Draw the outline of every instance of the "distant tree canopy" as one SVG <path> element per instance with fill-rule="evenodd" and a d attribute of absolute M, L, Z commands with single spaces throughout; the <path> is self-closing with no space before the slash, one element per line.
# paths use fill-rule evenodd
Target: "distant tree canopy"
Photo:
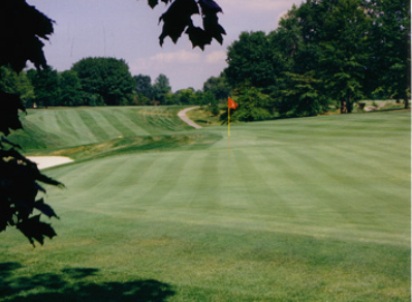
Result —
<path fill-rule="evenodd" d="M 203 86 L 203 90 L 205 93 L 209 93 L 217 100 L 226 100 L 230 93 L 230 88 L 226 78 L 223 74 L 217 77 L 211 77 L 204 82 Z"/>
<path fill-rule="evenodd" d="M 46 107 L 51 106 L 55 106 L 59 104 L 60 94 L 60 87 L 59 76 L 58 72 L 50 68 L 46 68 L 38 71 L 31 69 L 27 74 L 34 88 L 35 100 L 37 104 Z"/>
<path fill-rule="evenodd" d="M 56 233 L 51 225 L 41 221 L 41 217 L 58 217 L 54 211 L 44 200 L 42 183 L 58 186 L 62 184 L 42 174 L 34 163 L 21 154 L 18 146 L 7 140 L 10 131 L 23 128 L 18 116 L 19 111 L 25 111 L 22 100 L 29 100 L 35 92 L 46 107 L 58 99 L 66 103 L 73 97 L 75 103 L 81 102 L 84 96 L 75 94 L 79 87 L 87 87 L 87 96 L 95 102 L 106 101 L 110 104 L 122 104 L 128 99 L 123 96 L 134 90 L 134 82 L 123 63 L 104 59 L 99 70 L 88 71 L 83 65 L 72 69 L 75 73 L 69 71 L 60 75 L 48 67 L 43 51 L 43 43 L 53 32 L 53 21 L 24 0 L 1 0 L 0 5 L 0 34 L 2 45 L 0 49 L 0 71 L 2 76 L 7 74 L 7 79 L 0 79 L 0 150 L 0 233 L 10 227 L 14 227 L 21 231 L 34 246 L 35 241 L 43 244 L 45 239 L 54 237 Z M 175 43 L 183 32 L 187 34 L 193 46 L 203 48 L 214 39 L 221 43 L 224 30 L 219 24 L 217 14 L 223 10 L 212 0 L 161 0 L 169 6 L 160 19 L 163 23 L 160 44 L 169 36 Z M 38 81 L 34 92 L 24 85 L 28 79 L 14 74 L 19 73 L 25 68 L 27 61 L 31 61 L 38 71 L 26 74 L 34 82 Z M 91 80 L 92 75 L 99 76 L 103 80 L 102 72 L 106 72 L 111 81 L 120 87 L 113 89 L 102 88 Z M 201 27 L 194 25 L 192 18 L 194 14 L 200 14 L 203 23 Z M 158 4 L 158 0 L 147 0 L 152 8 Z M 46 91 L 53 85 L 57 85 L 59 90 Z M 115 80 L 113 74 L 120 75 L 120 83 Z M 14 83 L 7 83 L 8 79 L 13 79 Z M 117 72 L 112 72 L 109 68 L 114 68 Z"/>
<path fill-rule="evenodd" d="M 163 74 L 160 74 L 155 80 L 155 82 L 152 87 L 153 98 L 158 102 L 158 105 L 162 105 L 166 104 L 166 99 L 168 94 L 170 94 L 172 90 L 170 84 L 169 80 L 167 76 Z"/>
<path fill-rule="evenodd" d="M 133 76 L 133 79 L 135 84 L 135 88 L 137 99 L 137 103 L 141 105 L 148 105 L 152 103 L 153 97 L 153 92 L 151 80 L 151 77 L 147 75 L 139 74 L 140 75 Z"/>
<path fill-rule="evenodd" d="M 229 93 L 229 89 L 224 79 L 213 77 L 206 82 L 203 91 L 187 88 L 173 92 L 167 75 L 161 74 L 152 82 L 150 76 L 141 74 L 132 77 L 124 61 L 113 58 L 87 58 L 79 61 L 69 70 L 58 72 L 50 67 L 40 70 L 31 69 L 23 72 L 17 73 L 7 67 L 0 67 L 0 87 L 4 87 L 10 93 L 19 93 L 25 106 L 43 108 L 50 106 L 98 106 L 139 105 L 196 105 L 216 103 L 225 99 Z"/>
<path fill-rule="evenodd" d="M 134 90 L 134 83 L 133 78 L 125 61 L 113 58 L 85 58 L 74 64 L 71 70 L 77 73 L 86 101 L 87 105 L 126 105 L 131 103 L 132 101 Z"/>
<path fill-rule="evenodd" d="M 232 89 L 248 86 L 258 88 L 264 95 L 269 95 L 273 116 L 304 116 L 320 114 L 337 106 L 343 114 L 351 112 L 356 102 L 363 98 L 391 98 L 404 100 L 405 108 L 409 107 L 410 90 L 410 2 L 406 0 L 387 1 L 383 0 L 343 0 L 331 1 L 307 0 L 298 7 L 294 6 L 281 20 L 277 29 L 269 34 L 261 32 L 244 32 L 228 49 L 228 66 L 224 71 L 224 75 Z"/>

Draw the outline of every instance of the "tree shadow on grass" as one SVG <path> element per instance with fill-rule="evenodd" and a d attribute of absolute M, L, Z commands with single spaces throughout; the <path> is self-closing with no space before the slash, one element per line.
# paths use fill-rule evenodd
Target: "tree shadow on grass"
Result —
<path fill-rule="evenodd" d="M 15 302 L 32 301 L 52 302 L 75 301 L 100 301 L 104 302 L 113 301 L 127 301 L 160 302 L 165 301 L 176 293 L 170 285 L 154 280 L 140 280 L 124 282 L 108 282 L 96 283 L 91 281 L 89 277 L 98 276 L 100 270 L 93 268 L 68 268 L 64 269 L 58 274 L 50 273 L 33 275 L 28 277 L 15 276 L 15 272 L 22 267 L 20 263 L 8 262 L 6 263 L 0 263 L 0 301 L 11 301 Z"/>

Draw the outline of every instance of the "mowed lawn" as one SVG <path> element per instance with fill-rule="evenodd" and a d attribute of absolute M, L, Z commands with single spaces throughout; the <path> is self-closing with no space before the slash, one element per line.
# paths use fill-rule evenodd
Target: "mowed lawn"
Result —
<path fill-rule="evenodd" d="M 67 190 L 50 188 L 46 197 L 62 219 L 52 221 L 59 236 L 33 249 L 22 235 L 13 230 L 1 234 L 0 263 L 0 301 L 360 301 L 411 301 L 411 251 L 410 112 L 400 111 L 294 119 L 232 125 L 229 142 L 225 126 L 195 130 L 182 124 L 175 116 L 178 108 L 100 108 L 96 111 L 80 108 L 47 112 L 55 118 L 35 131 L 55 137 L 57 143 L 42 150 L 39 142 L 26 143 L 39 154 L 74 154 L 78 159 L 75 163 L 47 170 L 47 174 L 65 183 Z M 58 128 L 71 133 L 54 136 Z M 39 118 L 46 111 L 31 113 Z"/>

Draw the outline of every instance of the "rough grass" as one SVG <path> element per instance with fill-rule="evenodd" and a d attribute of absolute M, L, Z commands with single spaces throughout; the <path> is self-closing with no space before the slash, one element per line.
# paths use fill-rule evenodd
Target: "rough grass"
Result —
<path fill-rule="evenodd" d="M 89 159 L 47 171 L 67 185 L 67 190 L 50 189 L 47 197 L 62 219 L 53 223 L 60 236 L 33 250 L 21 235 L 14 231 L 3 233 L 0 257 L 0 296 L 6 301 L 54 301 L 63 299 L 82 301 L 368 301 L 410 301 L 410 112 L 378 113 L 296 119 L 233 125 L 231 140 L 227 140 L 225 127 L 213 127 L 190 131 L 176 120 L 176 130 L 171 130 L 168 122 L 157 121 L 152 140 L 157 137 L 173 139 L 144 149 L 148 142 L 135 143 L 107 140 L 107 156 L 87 157 L 79 151 L 79 157 Z M 129 137 L 131 141 L 150 137 L 143 134 Z M 126 148 L 128 152 L 116 151 L 115 142 Z M 147 108 L 147 115 L 152 117 L 154 125 L 155 115 Z M 111 122 L 110 113 L 99 113 Z M 76 145 L 68 140 L 66 145 Z"/>
<path fill-rule="evenodd" d="M 219 115 L 223 112 L 221 112 L 217 115 L 215 115 L 211 114 L 209 110 L 207 108 L 203 107 L 199 107 L 199 108 L 194 109 L 187 112 L 187 116 L 196 123 L 202 127 L 217 126 L 221 125 L 221 120 L 220 122 Z"/>
<path fill-rule="evenodd" d="M 63 149 L 87 145 L 103 143 L 112 140 L 117 140 L 125 138 L 156 136 L 170 134 L 176 134 L 176 132 L 190 129 L 192 128 L 182 123 L 176 115 L 180 107 L 174 107 L 126 107 L 81 107 L 76 109 L 68 108 L 62 108 L 35 110 L 28 110 L 28 115 L 22 115 L 23 124 L 25 131 L 17 131 L 10 137 L 13 141 L 23 146 L 27 153 L 36 153 L 59 149 Z"/>

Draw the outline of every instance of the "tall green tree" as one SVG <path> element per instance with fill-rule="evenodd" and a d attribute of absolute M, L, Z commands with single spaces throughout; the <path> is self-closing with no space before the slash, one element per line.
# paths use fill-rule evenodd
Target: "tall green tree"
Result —
<path fill-rule="evenodd" d="M 203 85 L 203 90 L 205 93 L 210 92 L 217 101 L 222 101 L 227 99 L 227 98 L 230 94 L 231 89 L 224 74 L 219 75 L 221 76 L 215 77 L 211 77 L 207 79 Z"/>
<path fill-rule="evenodd" d="M 287 117 L 290 116 L 296 117 L 297 116 L 314 116 L 326 112 L 329 108 L 329 103 L 327 98 L 320 92 L 319 88 L 321 81 L 315 78 L 314 72 L 308 72 L 304 74 L 287 73 L 286 75 L 288 79 L 287 82 L 286 89 L 280 92 L 281 96 L 278 101 L 277 108 L 281 116 Z"/>
<path fill-rule="evenodd" d="M 166 99 L 168 94 L 170 94 L 172 90 L 170 84 L 169 80 L 167 76 L 163 74 L 160 74 L 155 80 L 155 81 L 152 87 L 153 91 L 153 98 L 158 104 L 162 105 L 166 104 Z"/>
<path fill-rule="evenodd" d="M 60 104 L 58 105 L 65 106 L 78 106 L 85 105 L 81 82 L 75 71 L 68 70 L 61 73 L 59 82 L 60 86 Z"/>
<path fill-rule="evenodd" d="M 312 50 L 311 62 L 306 71 L 313 70 L 318 78 L 323 82 L 322 94 L 339 102 L 342 113 L 350 112 L 353 107 L 353 103 L 363 96 L 363 85 L 366 73 L 367 55 L 366 51 L 369 25 L 368 20 L 359 0 L 339 0 L 337 1 L 306 1 L 298 10 L 297 15 L 300 19 L 300 24 L 306 46 Z"/>
<path fill-rule="evenodd" d="M 27 74 L 34 88 L 35 97 L 35 101 L 38 106 L 46 107 L 51 106 L 58 106 L 61 104 L 60 101 L 60 85 L 59 76 L 58 72 L 50 67 L 40 70 L 36 70 L 32 69 L 27 72 Z"/>
<path fill-rule="evenodd" d="M 148 75 L 139 74 L 139 75 L 132 76 L 135 84 L 135 89 L 137 96 L 138 100 L 138 104 L 143 105 L 147 105 L 151 103 L 153 96 L 153 92 L 151 80 L 151 77 Z"/>
<path fill-rule="evenodd" d="M 411 39 L 410 35 L 411 31 L 410 0 L 394 0 L 390 1 L 380 0 L 369 0 L 365 2 L 366 11 L 371 20 L 369 51 L 372 54 L 368 65 L 369 71 L 369 86 L 370 90 L 380 90 L 383 97 L 387 97 L 404 100 L 405 108 L 409 108 L 411 80 L 411 63 L 410 59 Z"/>
<path fill-rule="evenodd" d="M 12 69 L 4 66 L 0 66 L 0 91 L 8 92 L 9 93 L 19 95 L 23 103 L 26 107 L 31 106 L 35 96 L 34 92 L 34 88 L 31 82 L 28 78 L 26 73 L 24 72 L 17 73 Z"/>
<path fill-rule="evenodd" d="M 71 70 L 77 73 L 81 83 L 82 89 L 88 101 L 88 105 L 127 105 L 132 103 L 134 90 L 134 80 L 125 61 L 121 59 L 96 57 L 97 58 L 86 58 L 81 60 L 74 64 Z"/>
<path fill-rule="evenodd" d="M 233 88 L 249 83 L 254 87 L 260 88 L 264 90 L 269 87 L 275 84 L 277 76 L 283 71 L 284 64 L 282 59 L 276 51 L 273 51 L 272 45 L 268 36 L 263 32 L 243 32 L 240 36 L 238 40 L 228 47 L 227 59 L 229 64 L 224 73 L 230 86 Z"/>

